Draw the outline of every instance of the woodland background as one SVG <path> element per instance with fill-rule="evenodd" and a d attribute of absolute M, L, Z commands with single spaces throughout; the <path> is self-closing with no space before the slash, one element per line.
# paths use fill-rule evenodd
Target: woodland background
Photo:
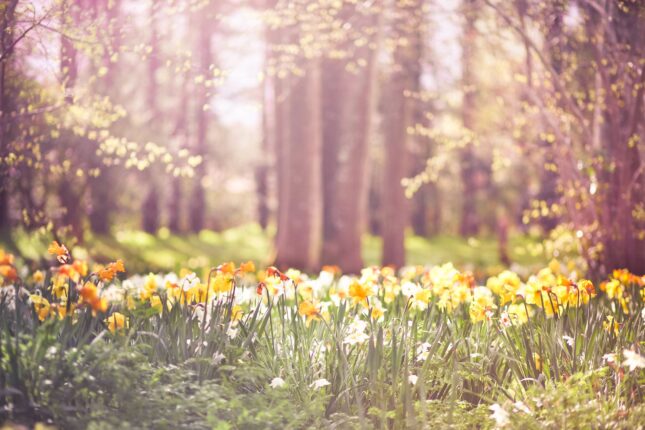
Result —
<path fill-rule="evenodd" d="M 312 271 L 330 263 L 355 273 L 367 263 L 402 266 L 418 238 L 436 238 L 439 250 L 456 236 L 465 238 L 455 249 L 471 257 L 494 252 L 496 264 L 510 264 L 518 260 L 517 244 L 540 252 L 565 253 L 564 244 L 585 262 L 591 276 L 600 276 L 619 266 L 641 273 L 645 267 L 645 176 L 644 172 L 645 6 L 640 0 L 462 0 L 290 0 L 142 1 L 112 0 L 4 1 L 0 4 L 0 228 L 7 248 L 23 250 L 45 236 L 88 247 L 100 242 L 99 258 L 120 242 L 179 243 L 194 255 L 197 245 L 212 244 L 196 253 L 208 258 L 232 235 L 244 236 L 233 258 L 242 260 L 247 246 L 255 259 Z"/>

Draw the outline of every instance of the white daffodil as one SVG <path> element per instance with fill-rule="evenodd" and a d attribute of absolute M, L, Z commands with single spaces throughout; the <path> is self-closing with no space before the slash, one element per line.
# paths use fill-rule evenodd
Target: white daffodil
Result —
<path fill-rule="evenodd" d="M 605 361 L 609 364 L 616 364 L 617 354 L 613 353 L 606 353 L 608 354 L 604 354 L 602 358 Z"/>
<path fill-rule="evenodd" d="M 574 339 L 572 337 L 565 335 L 564 334 L 563 339 L 570 347 L 573 347 L 574 345 Z"/>
<path fill-rule="evenodd" d="M 368 323 L 357 318 L 349 325 L 349 331 L 343 342 L 345 344 L 353 345 L 363 343 L 369 339 L 369 334 L 368 336 L 365 332 Z"/>
<path fill-rule="evenodd" d="M 270 384 L 270 387 L 274 389 L 282 387 L 286 385 L 286 383 L 283 379 L 279 377 L 274 377 L 276 378 L 273 378 Z"/>
<path fill-rule="evenodd" d="M 417 284 L 410 282 L 405 282 L 401 287 L 401 292 L 404 296 L 408 297 L 412 297 L 415 296 L 420 289 L 421 287 Z"/>
<path fill-rule="evenodd" d="M 317 390 L 321 388 L 332 384 L 327 380 L 323 378 L 322 378 L 315 381 L 310 384 L 310 388 L 316 389 Z"/>
<path fill-rule="evenodd" d="M 417 361 L 425 361 L 429 355 L 429 351 L 431 347 L 430 343 L 426 342 L 424 342 L 417 346 L 416 353 L 417 357 Z"/>
<path fill-rule="evenodd" d="M 636 352 L 626 349 L 622 352 L 625 359 L 622 364 L 627 367 L 629 367 L 629 371 L 633 371 L 638 368 L 639 369 L 645 368 L 645 358 Z"/>
<path fill-rule="evenodd" d="M 495 422 L 497 428 L 501 428 L 507 426 L 510 422 L 509 418 L 510 416 L 508 412 L 502 407 L 497 403 L 490 406 L 489 408 L 492 412 L 491 417 Z"/>
<path fill-rule="evenodd" d="M 529 415 L 533 414 L 532 413 L 530 409 L 521 401 L 517 400 L 513 405 L 516 410 L 523 412 Z"/>

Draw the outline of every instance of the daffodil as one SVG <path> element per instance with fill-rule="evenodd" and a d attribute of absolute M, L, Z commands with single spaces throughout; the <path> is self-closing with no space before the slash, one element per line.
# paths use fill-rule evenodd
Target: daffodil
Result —
<path fill-rule="evenodd" d="M 628 349 L 624 349 L 623 353 L 624 359 L 623 366 L 629 367 L 629 370 L 632 371 L 645 368 L 645 358 L 636 352 L 632 351 Z"/>
<path fill-rule="evenodd" d="M 14 260 L 15 258 L 13 254 L 9 253 L 8 253 L 3 249 L 0 248 L 0 265 L 12 265 L 14 264 Z"/>
<path fill-rule="evenodd" d="M 149 298 L 150 307 L 159 313 L 162 313 L 163 309 L 163 305 L 160 297 L 156 293 Z"/>
<path fill-rule="evenodd" d="M 306 322 L 307 326 L 314 320 L 320 320 L 320 313 L 319 309 L 312 301 L 305 300 L 300 303 L 298 307 L 298 311 L 299 315 L 306 317 Z"/>
<path fill-rule="evenodd" d="M 0 277 L 9 282 L 12 282 L 18 279 L 18 275 L 17 270 L 13 266 L 4 264 L 6 265 L 0 265 Z M 4 286 L 4 281 L 3 284 Z"/>
<path fill-rule="evenodd" d="M 57 241 L 53 241 L 48 248 L 48 253 L 55 256 L 59 263 L 64 264 L 68 262 L 71 258 L 68 250 L 65 245 L 61 244 L 60 245 Z"/>
<path fill-rule="evenodd" d="M 520 304 L 512 304 L 508 306 L 507 311 L 508 316 L 512 323 L 516 325 L 520 325 L 527 322 L 530 316 L 530 312 L 528 306 L 522 303 Z"/>
<path fill-rule="evenodd" d="M 139 294 L 142 301 L 147 301 L 157 292 L 158 286 L 157 280 L 157 276 L 150 272 L 146 278 L 145 282 L 143 284 L 143 288 L 141 289 Z"/>
<path fill-rule="evenodd" d="M 109 331 L 113 334 L 129 327 L 129 321 L 127 317 L 121 313 L 115 312 L 104 320 L 107 325 Z"/>
<path fill-rule="evenodd" d="M 238 270 L 242 273 L 248 274 L 256 271 L 255 265 L 252 261 L 248 261 L 245 263 L 240 264 L 240 266 Z"/>
<path fill-rule="evenodd" d="M 100 280 L 105 282 L 113 280 L 117 274 L 117 273 L 121 272 L 125 272 L 124 264 L 122 260 L 117 260 L 117 261 L 109 264 L 103 269 L 99 270 L 98 275 Z"/>
<path fill-rule="evenodd" d="M 368 298 L 374 294 L 373 290 L 370 284 L 366 283 L 361 283 L 355 280 L 349 287 L 349 295 L 352 299 L 354 304 L 361 304 L 367 307 Z"/>
<path fill-rule="evenodd" d="M 33 273 L 32 278 L 33 282 L 37 284 L 44 282 L 45 276 L 43 272 L 39 270 L 38 270 Z"/>
<path fill-rule="evenodd" d="M 40 321 L 44 321 L 50 314 L 51 307 L 49 301 L 40 295 L 36 294 L 30 295 L 30 299 L 38 316 Z"/>
<path fill-rule="evenodd" d="M 619 333 L 620 325 L 615 319 L 613 316 L 607 316 L 605 321 L 603 323 L 603 327 L 605 331 L 609 333 L 613 333 L 616 337 Z"/>
<path fill-rule="evenodd" d="M 243 314 L 243 311 L 241 306 L 236 304 L 232 306 L 231 311 L 231 321 L 238 321 L 242 318 Z"/>
<path fill-rule="evenodd" d="M 232 290 L 233 284 L 233 275 L 227 272 L 217 273 L 217 275 L 211 279 L 211 289 L 216 293 L 226 293 Z"/>
<path fill-rule="evenodd" d="M 270 384 L 269 384 L 271 388 L 275 389 L 280 388 L 286 385 L 286 383 L 283 378 L 278 377 L 274 377 L 276 378 L 273 378 Z"/>
<path fill-rule="evenodd" d="M 98 287 L 92 282 L 87 281 L 84 285 L 78 289 L 81 300 L 81 303 L 85 304 L 90 306 L 93 312 L 106 312 L 108 305 L 107 299 L 100 297 L 98 291 Z"/>
<path fill-rule="evenodd" d="M 509 271 L 504 271 L 497 276 L 489 278 L 486 285 L 492 292 L 500 298 L 500 305 L 502 306 L 507 303 L 515 300 L 518 291 L 521 285 L 521 282 L 519 276 L 513 272 Z"/>

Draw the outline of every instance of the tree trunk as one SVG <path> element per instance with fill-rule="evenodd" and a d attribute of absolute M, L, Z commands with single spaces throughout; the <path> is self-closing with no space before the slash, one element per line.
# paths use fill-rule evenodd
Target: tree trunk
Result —
<path fill-rule="evenodd" d="M 150 131 L 155 130 L 156 123 L 159 119 L 159 114 L 157 106 L 157 96 L 158 88 L 156 76 L 160 61 L 160 57 L 157 24 L 157 15 L 155 3 L 152 0 L 150 12 L 150 24 L 151 36 L 150 45 L 151 49 L 150 56 L 148 63 L 148 85 L 146 101 L 149 112 L 148 126 Z M 159 228 L 159 194 L 155 180 L 155 168 L 151 165 L 145 173 L 147 178 L 148 186 L 148 191 L 142 207 L 142 227 L 147 233 L 156 234 Z"/>
<path fill-rule="evenodd" d="M 69 178 L 70 172 L 62 172 L 62 177 L 58 186 L 58 194 L 60 203 L 63 209 L 62 218 L 61 220 L 63 225 L 70 228 L 72 234 L 79 240 L 83 240 L 82 212 L 80 203 L 83 197 L 81 192 L 77 190 L 74 181 L 75 178 Z M 65 93 L 65 98 L 68 103 L 74 103 L 75 98 L 73 93 L 78 75 L 77 56 L 77 52 L 71 39 L 61 33 L 61 50 L 60 71 Z M 63 12 L 61 16 L 62 21 L 60 25 L 64 28 L 75 25 L 78 20 L 78 15 L 79 11 L 78 6 L 74 0 L 69 0 L 62 3 Z"/>
<path fill-rule="evenodd" d="M 394 53 L 394 62 L 386 95 L 383 121 L 385 142 L 384 175 L 382 201 L 382 223 L 383 251 L 382 264 L 400 267 L 405 264 L 405 250 L 404 245 L 405 231 L 409 218 L 409 204 L 401 182 L 409 173 L 409 137 L 407 130 L 413 120 L 414 108 L 412 100 L 405 96 L 406 92 L 413 91 L 416 86 L 415 78 L 418 74 L 419 65 L 416 57 L 420 50 L 420 41 L 419 33 L 422 20 L 422 0 L 398 2 L 393 25 L 394 36 L 398 41 L 407 40 L 407 44 L 396 46 Z"/>
<path fill-rule="evenodd" d="M 467 133 L 471 133 L 474 127 L 474 118 L 476 97 L 474 87 L 474 57 L 476 33 L 475 25 L 476 19 L 476 0 L 467 0 L 464 4 L 464 14 L 465 20 L 462 44 L 462 87 L 464 92 L 462 102 L 462 124 Z M 478 234 L 480 227 L 480 218 L 477 211 L 477 200 L 479 184 L 479 162 L 474 150 L 473 143 L 469 142 L 461 151 L 460 156 L 461 179 L 463 188 L 462 197 L 462 208 L 460 230 L 461 236 L 472 236 Z"/>
<path fill-rule="evenodd" d="M 212 79 L 212 72 L 211 68 L 213 60 L 211 41 L 213 30 L 213 21 L 210 15 L 210 5 L 206 5 L 203 9 L 197 10 L 195 16 L 198 27 L 197 49 L 199 65 L 198 70 L 198 77 L 202 79 L 203 85 L 197 87 L 195 110 L 196 120 L 195 154 L 202 156 L 202 163 L 195 168 L 195 176 L 193 180 L 193 189 L 189 207 L 190 230 L 197 233 L 205 227 L 206 200 L 205 195 L 204 181 L 206 174 L 206 167 L 208 160 L 207 154 L 208 122 L 208 107 L 210 100 L 210 91 L 206 83 Z"/>
<path fill-rule="evenodd" d="M 173 139 L 179 141 L 179 145 L 180 149 L 189 148 L 190 134 L 188 120 L 189 98 L 190 98 L 189 85 L 190 75 L 186 73 L 182 76 L 181 87 L 181 93 L 179 107 L 177 114 L 177 120 L 172 133 Z M 168 211 L 168 226 L 171 232 L 178 233 L 182 231 L 182 209 L 184 208 L 183 199 L 184 201 L 183 179 L 178 176 L 173 176 Z"/>
<path fill-rule="evenodd" d="M 13 110 L 11 106 L 11 100 L 10 92 L 7 87 L 8 82 L 7 75 L 9 71 L 12 53 L 13 35 L 13 28 L 15 24 L 15 10 L 19 0 L 13 0 L 5 3 L 5 8 L 2 12 L 2 19 L 0 29 L 0 46 L 2 58 L 0 61 L 0 158 L 4 157 L 7 153 L 11 139 L 11 122 L 9 116 L 9 112 Z M 9 204 L 8 173 L 4 166 L 0 166 L 0 233 L 8 232 L 10 227 Z"/>
<path fill-rule="evenodd" d="M 372 33 L 366 47 L 357 50 L 352 57 L 354 61 L 364 59 L 366 65 L 357 71 L 348 71 L 344 60 L 328 59 L 323 62 L 323 217 L 323 263 L 338 265 L 345 273 L 359 273 L 363 266 L 361 241 L 366 213 L 368 182 L 367 172 L 375 73 L 374 61 L 375 41 L 375 33 Z M 353 24 L 359 31 L 368 27 L 375 28 L 377 16 L 372 12 L 361 10 L 355 6 L 346 6 L 340 12 L 342 21 L 347 22 L 353 17 L 360 16 Z M 349 51 L 354 40 L 348 40 L 344 49 Z"/>
<path fill-rule="evenodd" d="M 95 233 L 102 234 L 108 234 L 110 230 L 112 214 L 117 206 L 114 199 L 112 190 L 118 178 L 115 167 L 103 165 L 99 157 L 92 155 L 94 166 L 100 169 L 100 175 L 96 177 L 89 177 L 88 182 L 90 201 L 90 206 L 88 216 L 91 230 Z M 107 73 L 100 81 L 100 86 L 97 90 L 109 96 L 112 102 L 118 102 L 118 66 L 112 59 L 112 55 L 117 52 L 121 42 L 119 27 L 120 0 L 105 0 L 93 4 L 95 17 L 103 12 L 106 18 L 105 27 L 102 29 L 106 38 L 103 64 L 107 69 Z"/>
<path fill-rule="evenodd" d="M 261 152 L 264 154 L 275 154 L 276 148 L 276 92 L 276 75 L 265 72 L 271 67 L 275 61 L 275 57 L 272 51 L 272 47 L 276 40 L 277 31 L 272 29 L 265 29 L 265 36 L 266 43 L 264 55 L 265 55 L 264 62 L 265 74 L 262 89 L 262 104 L 263 108 L 262 125 L 262 129 L 263 133 L 261 145 Z M 269 199 L 269 174 L 271 161 L 264 158 L 258 162 L 255 171 L 257 201 L 257 212 L 258 222 L 263 230 L 267 228 L 270 216 Z M 270 2 L 267 6 L 271 6 Z"/>
<path fill-rule="evenodd" d="M 617 77 L 610 74 L 605 76 L 605 92 L 609 95 L 604 117 L 604 122 L 608 138 L 605 143 L 609 158 L 615 165 L 615 169 L 607 169 L 607 186 L 604 191 L 603 200 L 605 204 L 603 212 L 609 214 L 603 227 L 603 254 L 599 269 L 604 272 L 623 267 L 640 275 L 645 269 L 645 221 L 636 214 L 642 207 L 645 191 L 645 179 L 640 158 L 639 143 L 645 141 L 645 66 L 640 63 L 640 70 L 633 78 L 633 83 L 626 83 L 624 93 L 618 95 L 610 89 L 622 83 Z M 642 19 L 645 7 L 639 11 L 628 13 L 613 4 L 612 11 L 612 25 L 619 44 L 630 47 L 629 59 L 625 59 L 625 63 L 634 62 L 645 56 L 642 40 L 645 36 L 645 25 Z"/>
<path fill-rule="evenodd" d="M 546 41 L 548 47 L 549 59 L 554 72 L 558 75 L 562 72 L 562 57 L 566 48 L 563 33 L 564 4 L 559 2 L 554 2 L 550 7 L 551 18 Z M 540 176 L 540 188 L 537 197 L 538 201 L 544 201 L 549 207 L 558 201 L 560 197 L 558 190 L 559 174 L 546 166 L 554 165 L 557 156 L 556 151 L 549 142 L 541 139 L 540 144 L 544 150 L 544 154 L 543 166 Z M 539 224 L 545 232 L 549 232 L 559 225 L 560 219 L 556 216 L 550 214 L 539 218 Z"/>
<path fill-rule="evenodd" d="M 322 199 L 321 166 L 322 135 L 321 124 L 321 92 L 319 62 L 315 59 L 297 59 L 305 75 L 299 76 L 292 76 L 288 92 L 278 108 L 282 110 L 278 116 L 283 124 L 289 119 L 288 127 L 289 131 L 287 138 L 277 143 L 279 150 L 279 160 L 278 176 L 283 188 L 279 194 L 279 202 L 280 210 L 275 262 L 280 268 L 292 267 L 313 271 L 319 269 L 322 228 Z"/>

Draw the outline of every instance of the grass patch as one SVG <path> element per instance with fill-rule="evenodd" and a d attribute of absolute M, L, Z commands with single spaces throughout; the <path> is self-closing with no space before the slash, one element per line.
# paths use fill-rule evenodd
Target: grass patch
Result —
<path fill-rule="evenodd" d="M 264 231 L 256 224 L 247 224 L 220 232 L 206 230 L 197 234 L 175 235 L 163 229 L 155 236 L 139 230 L 120 230 L 111 235 L 90 236 L 73 251 L 78 258 L 85 258 L 89 255 L 98 262 L 106 262 L 121 258 L 127 261 L 129 273 L 176 271 L 183 267 L 195 270 L 228 261 L 238 263 L 251 260 L 261 267 L 270 264 L 274 254 L 272 246 L 273 232 Z M 430 238 L 408 235 L 406 239 L 407 265 L 434 265 L 452 262 L 459 267 L 483 275 L 499 272 L 502 268 L 499 258 L 497 241 L 495 237 L 465 238 L 449 235 L 441 235 Z M 33 262 L 40 262 L 52 238 L 50 234 L 34 233 L 16 230 L 11 237 L 0 240 L 0 245 Z M 511 236 L 509 243 L 509 253 L 515 269 L 522 268 L 527 271 L 544 265 L 546 259 L 541 251 L 539 239 L 525 235 L 516 234 Z M 366 266 L 381 264 L 382 239 L 367 234 L 363 240 L 363 256 Z"/>

